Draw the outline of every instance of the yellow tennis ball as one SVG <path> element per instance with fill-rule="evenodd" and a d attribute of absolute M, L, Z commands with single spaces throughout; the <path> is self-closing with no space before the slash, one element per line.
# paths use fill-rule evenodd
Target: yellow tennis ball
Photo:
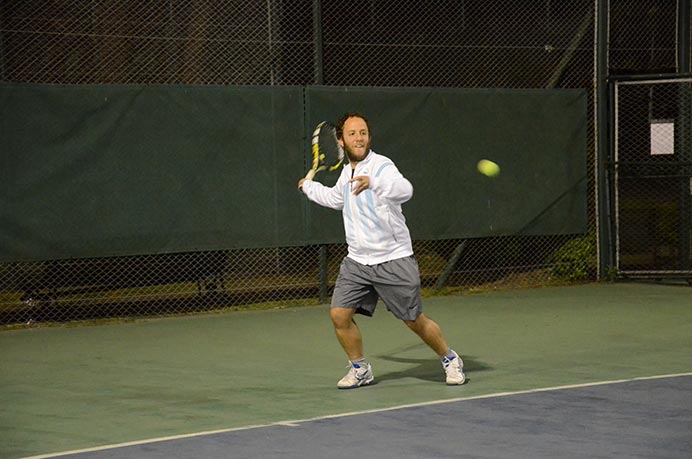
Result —
<path fill-rule="evenodd" d="M 485 159 L 483 159 L 478 162 L 477 167 L 478 171 L 484 175 L 489 177 L 493 177 L 497 176 L 500 172 L 500 167 L 495 162 Z"/>

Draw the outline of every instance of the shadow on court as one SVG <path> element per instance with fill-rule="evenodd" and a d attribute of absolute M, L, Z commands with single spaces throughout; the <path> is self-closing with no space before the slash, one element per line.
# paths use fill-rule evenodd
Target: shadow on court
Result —
<path fill-rule="evenodd" d="M 382 382 L 393 380 L 399 380 L 405 378 L 412 378 L 432 382 L 441 383 L 445 380 L 444 375 L 441 371 L 442 366 L 439 361 L 433 358 L 403 358 L 390 355 L 378 355 L 377 357 L 382 360 L 406 365 L 407 369 L 400 371 L 390 372 L 382 374 L 376 374 L 376 379 L 375 384 Z M 492 367 L 483 363 L 472 356 L 467 355 L 463 355 L 464 369 L 467 375 L 466 385 L 472 381 L 470 375 L 483 371 L 492 370 Z"/>

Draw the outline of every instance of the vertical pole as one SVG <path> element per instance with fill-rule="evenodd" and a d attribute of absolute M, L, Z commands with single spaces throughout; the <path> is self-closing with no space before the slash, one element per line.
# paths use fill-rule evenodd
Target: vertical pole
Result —
<path fill-rule="evenodd" d="M 177 43 L 178 42 L 172 38 L 175 36 L 174 29 L 174 21 L 172 0 L 169 0 L 167 8 L 168 12 L 166 20 L 166 34 L 165 38 L 167 42 L 166 48 L 167 48 L 169 55 L 167 61 L 167 69 L 165 75 L 166 82 L 179 81 L 179 77 L 178 73 L 179 65 L 177 65 L 178 57 L 180 55 Z"/>
<path fill-rule="evenodd" d="M 267 12 L 267 41 L 269 57 L 269 65 L 270 86 L 274 86 L 276 83 L 276 78 L 275 71 L 277 67 L 273 41 L 274 38 L 273 29 L 274 26 L 272 18 L 272 0 L 267 0 L 266 4 Z"/>
<path fill-rule="evenodd" d="M 313 0 L 313 28 L 314 50 L 314 84 L 319 85 L 324 84 L 323 60 L 323 46 L 322 5 L 321 0 Z M 319 292 L 320 304 L 327 304 L 328 280 L 328 250 L 327 245 L 322 244 L 319 248 Z"/>
<path fill-rule="evenodd" d="M 0 81 L 4 82 L 7 81 L 5 60 L 6 61 L 4 42 L 4 34 L 0 32 Z M 2 15 L 0 15 L 0 30 L 4 30 L 2 19 Z"/>
<path fill-rule="evenodd" d="M 620 225 L 619 184 L 618 172 L 616 168 L 619 156 L 619 85 L 615 82 L 609 86 L 609 100 L 610 114 L 609 119 L 611 128 L 609 134 L 609 142 L 611 154 L 610 166 L 607 170 L 609 180 L 607 182 L 607 188 L 605 191 L 609 194 L 605 201 L 609 203 L 608 215 L 610 240 L 612 259 L 611 266 L 618 270 L 620 266 Z"/>
<path fill-rule="evenodd" d="M 678 0 L 677 27 L 677 73 L 688 74 L 692 71 L 690 61 L 690 48 L 691 44 L 690 25 L 690 0 Z"/>
<path fill-rule="evenodd" d="M 681 226 L 679 235 L 680 243 L 680 270 L 689 270 L 692 266 L 692 177 L 681 178 L 680 202 Z M 679 126 L 676 143 L 678 161 L 692 161 L 691 143 L 692 127 L 692 115 L 690 111 L 692 104 L 692 97 L 690 83 L 681 83 L 678 119 L 677 122 Z M 690 25 L 690 0 L 677 0 L 677 73 L 689 74 L 691 70 L 690 55 L 691 38 Z M 692 169 L 689 165 L 683 168 L 690 174 Z"/>
<path fill-rule="evenodd" d="M 610 228 L 607 171 L 607 167 L 610 161 L 608 121 L 609 117 L 608 101 L 609 97 L 608 84 L 608 51 L 609 45 L 608 24 L 609 0 L 596 0 L 595 42 L 596 46 L 595 67 L 596 78 L 595 111 L 596 162 L 597 198 L 598 277 L 601 281 L 606 278 L 612 265 L 612 249 Z"/>
<path fill-rule="evenodd" d="M 324 84 L 323 59 L 323 38 L 322 15 L 322 7 L 321 0 L 313 0 L 313 24 L 314 46 L 314 84 L 319 85 Z"/>
<path fill-rule="evenodd" d="M 328 277 L 328 251 L 326 245 L 320 245 L 319 252 L 319 257 L 320 261 L 319 266 L 319 275 L 320 285 L 319 290 L 320 304 L 327 304 L 328 283 L 327 285 Z"/>

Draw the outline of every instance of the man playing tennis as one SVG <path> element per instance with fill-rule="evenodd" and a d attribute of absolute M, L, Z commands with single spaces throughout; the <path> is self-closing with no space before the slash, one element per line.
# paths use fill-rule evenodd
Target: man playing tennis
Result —
<path fill-rule="evenodd" d="M 346 113 L 336 123 L 337 137 L 348 159 L 335 186 L 330 188 L 312 180 L 301 179 L 297 185 L 309 199 L 322 206 L 342 210 L 348 253 L 341 264 L 332 299 L 330 313 L 337 337 L 351 364 L 349 371 L 337 384 L 339 389 L 349 389 L 371 384 L 374 380 L 373 371 L 364 354 L 360 330 L 353 319 L 356 313 L 372 316 L 379 297 L 393 315 L 401 320 L 440 356 L 448 385 L 460 385 L 464 383 L 463 361 L 456 352 L 449 347 L 438 324 L 423 314 L 420 293 L 420 276 L 417 262 L 413 255 L 412 242 L 400 205 L 412 198 L 413 188 L 390 159 L 371 150 L 371 136 L 367 119 L 359 113 Z"/>

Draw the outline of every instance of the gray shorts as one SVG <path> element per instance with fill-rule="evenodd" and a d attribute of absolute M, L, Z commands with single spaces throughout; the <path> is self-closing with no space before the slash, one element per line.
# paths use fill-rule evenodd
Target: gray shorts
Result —
<path fill-rule="evenodd" d="M 414 256 L 410 256 L 370 266 L 361 264 L 347 257 L 342 261 L 332 298 L 331 308 L 353 308 L 357 313 L 369 316 L 373 316 L 379 297 L 383 301 L 389 311 L 398 319 L 410 321 L 415 321 L 422 312 L 422 304 L 420 294 L 420 277 L 418 264 Z"/>

